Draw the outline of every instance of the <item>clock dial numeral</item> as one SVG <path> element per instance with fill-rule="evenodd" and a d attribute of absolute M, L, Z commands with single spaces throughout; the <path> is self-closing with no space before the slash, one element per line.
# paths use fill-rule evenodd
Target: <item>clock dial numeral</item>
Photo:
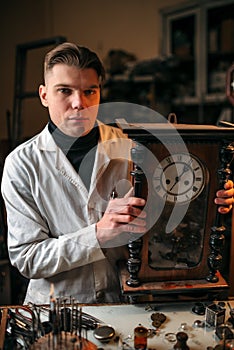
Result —
<path fill-rule="evenodd" d="M 170 164 L 172 163 L 172 159 L 169 157 L 167 157 L 166 160 L 167 163 Z"/>
<path fill-rule="evenodd" d="M 202 179 L 201 177 L 196 177 L 195 180 L 199 182 L 203 180 Z"/>
<path fill-rule="evenodd" d="M 155 187 L 156 192 L 159 192 L 161 188 L 161 186 L 159 185 Z"/>

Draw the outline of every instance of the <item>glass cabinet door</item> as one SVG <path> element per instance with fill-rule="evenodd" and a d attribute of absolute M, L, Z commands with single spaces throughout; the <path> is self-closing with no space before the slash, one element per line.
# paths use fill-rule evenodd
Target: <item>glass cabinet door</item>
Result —
<path fill-rule="evenodd" d="M 207 32 L 207 57 L 206 68 L 207 72 L 206 89 L 207 94 L 221 94 L 225 95 L 226 74 L 228 69 L 234 61 L 234 2 L 224 5 L 222 1 L 221 5 L 214 7 L 207 8 L 206 14 Z"/>
<path fill-rule="evenodd" d="M 217 123 L 223 111 L 227 107 L 226 84 L 227 71 L 234 62 L 234 0 L 204 0 L 201 1 L 162 10 L 163 28 L 163 34 L 165 33 L 162 50 L 164 55 L 171 55 L 178 59 L 179 64 L 174 75 L 174 95 L 172 99 L 172 105 L 173 111 L 179 115 L 186 123 L 188 117 L 193 123 L 206 124 L 210 124 Z"/>
<path fill-rule="evenodd" d="M 166 25 L 164 29 L 166 34 L 166 41 L 164 44 L 164 55 L 171 55 L 176 61 L 176 68 L 174 74 L 174 95 L 175 99 L 178 98 L 184 102 L 192 101 L 198 97 L 198 88 L 197 71 L 198 65 L 197 58 L 198 60 L 197 49 L 197 20 L 198 15 L 196 9 L 192 10 L 184 11 L 166 16 Z"/>
<path fill-rule="evenodd" d="M 178 60 L 177 75 L 177 90 L 178 94 L 182 94 L 184 96 L 195 96 L 196 92 L 195 65 L 196 58 L 195 53 L 195 26 L 196 22 L 194 13 L 185 17 L 172 20 L 170 23 L 171 50 L 171 54 L 175 56 Z"/>

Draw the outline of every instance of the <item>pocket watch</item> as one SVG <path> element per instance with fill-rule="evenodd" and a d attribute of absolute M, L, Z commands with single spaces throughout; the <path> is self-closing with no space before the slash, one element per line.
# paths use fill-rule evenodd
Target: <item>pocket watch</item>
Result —
<path fill-rule="evenodd" d="M 153 187 L 157 194 L 159 196 L 168 202 L 175 203 L 185 203 L 194 199 L 197 198 L 202 191 L 206 182 L 206 174 L 205 169 L 203 165 L 199 159 L 195 156 L 191 154 L 187 153 L 178 153 L 166 156 L 160 163 L 155 170 L 153 176 Z"/>

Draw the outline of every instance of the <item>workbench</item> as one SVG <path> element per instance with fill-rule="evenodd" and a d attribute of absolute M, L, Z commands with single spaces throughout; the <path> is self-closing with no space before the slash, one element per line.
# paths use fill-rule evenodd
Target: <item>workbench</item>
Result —
<path fill-rule="evenodd" d="M 213 348 L 221 342 L 215 333 L 215 327 L 206 323 L 206 315 L 199 315 L 194 312 L 194 308 L 197 303 L 191 302 L 177 302 L 175 303 L 137 304 L 121 304 L 99 305 L 82 305 L 82 312 L 91 315 L 100 320 L 104 324 L 112 326 L 115 331 L 115 336 L 109 341 L 104 343 L 94 337 L 94 331 L 90 329 L 86 333 L 85 337 L 99 349 L 112 350 L 129 350 L 134 349 L 134 330 L 138 325 L 142 325 L 151 331 L 147 339 L 147 349 L 164 350 L 172 349 L 176 342 L 175 337 L 177 333 L 181 331 L 187 333 L 188 337 L 187 344 L 191 350 L 205 350 L 209 347 Z M 152 327 L 152 314 L 161 313 L 165 315 L 166 319 L 159 328 Z M 234 300 L 230 300 L 222 303 L 225 311 L 225 323 L 230 316 L 230 310 L 234 309 Z M 202 303 L 206 307 L 214 303 L 206 301 Z M 3 306 L 0 310 L 4 310 Z"/>
<path fill-rule="evenodd" d="M 188 339 L 187 343 L 191 350 L 206 350 L 208 346 L 214 347 L 218 344 L 220 340 L 215 334 L 215 328 L 206 326 L 204 327 L 194 327 L 194 322 L 198 320 L 203 321 L 205 320 L 205 316 L 200 316 L 192 312 L 195 303 L 175 303 L 147 305 L 114 305 L 97 307 L 99 306 L 88 306 L 83 308 L 84 312 L 90 313 L 104 322 L 113 326 L 117 334 L 123 342 L 127 344 L 126 350 L 129 347 L 134 348 L 134 328 L 140 324 L 147 328 L 153 328 L 152 325 L 151 315 L 155 312 L 159 312 L 165 314 L 166 320 L 160 327 L 153 336 L 148 338 L 148 349 L 166 350 L 173 349 L 175 342 L 168 341 L 171 335 L 175 334 L 180 331 L 185 331 L 188 335 Z M 121 342 L 116 344 L 114 339 L 107 344 L 102 344 L 95 339 L 91 333 L 89 339 L 100 347 L 107 349 L 116 349 L 120 348 Z M 234 302 L 230 301 L 229 305 L 234 308 Z M 229 308 L 227 305 L 226 309 L 227 317 L 229 313 Z"/>

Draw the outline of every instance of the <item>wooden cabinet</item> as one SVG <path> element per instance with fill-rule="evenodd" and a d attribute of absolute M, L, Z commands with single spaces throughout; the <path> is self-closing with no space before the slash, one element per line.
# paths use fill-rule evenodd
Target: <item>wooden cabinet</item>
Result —
<path fill-rule="evenodd" d="M 219 117 L 223 109 L 230 106 L 226 97 L 226 74 L 234 59 L 234 0 L 222 0 L 204 1 L 193 1 L 183 5 L 165 9 L 161 11 L 163 22 L 163 40 L 162 49 L 164 56 L 172 55 L 178 58 L 179 65 L 175 79 L 176 93 L 172 101 L 172 109 L 182 118 L 184 122 L 193 122 L 201 124 L 215 123 Z"/>

